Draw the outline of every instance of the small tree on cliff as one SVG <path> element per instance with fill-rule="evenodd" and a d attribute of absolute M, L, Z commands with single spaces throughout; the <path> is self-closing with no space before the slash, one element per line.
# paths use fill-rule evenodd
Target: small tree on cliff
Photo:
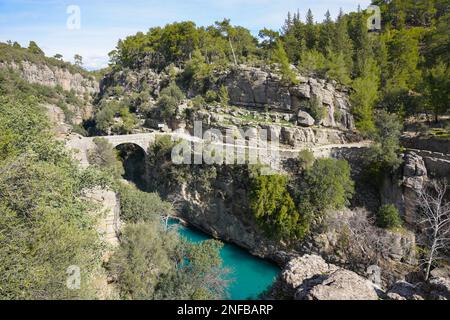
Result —
<path fill-rule="evenodd" d="M 30 41 L 28 48 L 29 51 L 34 54 L 39 55 L 44 55 L 44 53 L 41 48 L 37 45 L 35 41 Z"/>
<path fill-rule="evenodd" d="M 290 240 L 298 238 L 302 238 L 304 234 L 299 223 L 300 216 L 296 208 L 293 200 L 287 189 L 288 177 L 283 175 L 262 175 L 258 167 L 256 170 L 252 170 L 250 177 L 251 178 L 250 206 L 251 211 L 256 220 L 269 236 L 278 239 Z"/>
<path fill-rule="evenodd" d="M 79 66 L 80 68 L 83 64 L 83 59 L 81 55 L 77 54 L 75 54 L 74 59 L 75 65 Z"/>
<path fill-rule="evenodd" d="M 424 227 L 423 231 L 426 236 L 426 242 L 425 244 L 428 250 L 425 255 L 424 263 L 426 268 L 425 273 L 425 280 L 429 279 L 432 266 L 438 261 L 443 250 L 447 248 L 450 243 L 450 203 L 446 197 L 448 185 L 446 181 L 432 181 L 418 192 L 418 199 L 419 211 L 421 218 L 420 224 Z"/>
<path fill-rule="evenodd" d="M 282 76 L 282 80 L 288 84 L 295 84 L 298 82 L 295 73 L 291 68 L 291 66 L 289 62 L 289 59 L 281 41 L 282 40 L 278 40 L 275 47 L 272 58 L 273 62 L 279 64 L 281 76 Z"/>

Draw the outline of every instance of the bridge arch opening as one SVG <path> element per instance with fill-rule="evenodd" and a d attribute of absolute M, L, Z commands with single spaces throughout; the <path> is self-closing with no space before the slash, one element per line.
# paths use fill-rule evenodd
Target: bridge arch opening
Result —
<path fill-rule="evenodd" d="M 145 191 L 147 190 L 147 178 L 146 176 L 147 172 L 146 157 L 146 153 L 144 149 L 140 146 L 136 144 L 132 143 L 124 143 L 116 146 L 115 148 L 117 151 L 124 168 L 124 173 L 123 178 L 135 184 L 140 190 Z"/>

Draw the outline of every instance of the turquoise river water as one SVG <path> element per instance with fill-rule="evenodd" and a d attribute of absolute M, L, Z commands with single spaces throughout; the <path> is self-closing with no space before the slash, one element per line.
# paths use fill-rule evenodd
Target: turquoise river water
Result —
<path fill-rule="evenodd" d="M 259 294 L 266 290 L 274 281 L 280 270 L 276 265 L 265 260 L 257 258 L 249 253 L 233 244 L 225 243 L 221 252 L 221 256 L 223 260 L 223 267 L 232 271 L 229 277 L 232 281 L 228 289 L 229 296 L 231 300 L 238 300 L 257 299 Z M 210 239 L 208 235 L 194 228 L 178 225 L 179 233 L 190 241 L 196 243 Z"/>

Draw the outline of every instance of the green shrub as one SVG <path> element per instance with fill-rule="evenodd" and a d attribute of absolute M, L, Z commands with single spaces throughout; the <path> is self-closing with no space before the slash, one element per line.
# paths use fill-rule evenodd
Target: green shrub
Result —
<path fill-rule="evenodd" d="M 121 183 L 119 189 L 121 212 L 121 218 L 126 222 L 136 223 L 141 222 L 159 222 L 162 216 L 170 216 L 174 211 L 172 204 L 161 200 L 158 194 L 154 193 L 143 192 L 132 186 Z"/>
<path fill-rule="evenodd" d="M 403 126 L 398 117 L 383 110 L 376 113 L 376 131 L 372 138 L 375 142 L 366 152 L 364 155 L 364 161 L 368 162 L 368 167 L 372 176 L 379 182 L 385 172 L 394 171 L 401 165 L 402 161 L 401 157 L 399 156 L 401 148 L 400 143 L 400 138 Z"/>
<path fill-rule="evenodd" d="M 14 97 L 0 96 L 0 167 L 4 169 L 0 171 L 0 299 L 12 300 L 27 299 L 41 300 L 90 299 L 96 298 L 90 280 L 100 265 L 103 248 L 96 227 L 99 214 L 97 206 L 85 198 L 86 191 L 96 186 L 103 186 L 100 182 L 98 172 L 92 169 L 80 170 L 78 165 L 65 150 L 62 143 L 55 141 L 49 130 L 49 124 L 44 110 L 33 97 L 21 98 L 21 89 L 19 85 Z M 80 290 L 69 290 L 66 285 L 68 267 L 74 265 L 80 268 L 82 281 Z"/>
<path fill-rule="evenodd" d="M 125 226 L 120 246 L 107 264 L 111 274 L 117 281 L 117 286 L 123 299 L 146 300 L 174 300 L 178 299 L 193 300 L 200 300 L 221 299 L 225 298 L 225 289 L 228 283 L 225 279 L 226 271 L 222 267 L 222 262 L 219 251 L 222 246 L 220 242 L 213 240 L 203 242 L 199 244 L 192 244 L 182 240 L 174 230 L 165 231 L 160 223 L 130 223 Z"/>
<path fill-rule="evenodd" d="M 64 101 L 59 101 L 57 104 L 58 107 L 63 111 L 65 120 L 66 123 L 71 124 L 73 120 L 74 114 L 74 112 L 70 110 L 66 103 L 62 102 Z"/>
<path fill-rule="evenodd" d="M 228 89 L 224 86 L 222 85 L 220 88 L 218 96 L 219 100 L 220 104 L 225 107 L 229 105 L 230 98 L 229 95 Z"/>
<path fill-rule="evenodd" d="M 303 71 L 308 72 L 314 72 L 322 76 L 325 73 L 327 61 L 323 54 L 314 49 L 312 50 L 305 50 L 301 53 L 300 62 L 299 68 Z"/>
<path fill-rule="evenodd" d="M 311 115 L 316 121 L 316 123 L 319 123 L 323 120 L 326 115 L 326 109 L 320 100 L 320 99 L 314 96 L 310 99 L 309 106 L 309 110 Z"/>
<path fill-rule="evenodd" d="M 160 111 L 163 118 L 169 118 L 173 117 L 176 113 L 178 105 L 178 104 L 177 100 L 173 97 L 165 95 L 162 95 L 159 99 L 157 103 L 157 107 L 160 108 Z"/>
<path fill-rule="evenodd" d="M 218 96 L 216 92 L 212 90 L 208 90 L 206 93 L 205 98 L 206 102 L 210 103 L 215 102 L 219 101 L 218 100 Z"/>
<path fill-rule="evenodd" d="M 88 136 L 88 133 L 86 129 L 81 125 L 76 124 L 72 126 L 72 130 L 73 132 L 85 137 Z"/>
<path fill-rule="evenodd" d="M 335 121 L 337 124 L 341 123 L 343 119 L 343 115 L 342 111 L 341 111 L 338 109 L 337 108 L 334 112 L 334 117 Z"/>
<path fill-rule="evenodd" d="M 306 170 L 311 168 L 313 165 L 315 161 L 315 157 L 313 152 L 310 150 L 305 150 L 307 149 L 300 151 L 298 158 L 299 166 L 302 170 Z"/>
<path fill-rule="evenodd" d="M 177 108 L 185 97 L 183 93 L 180 89 L 175 83 L 171 83 L 169 86 L 161 90 L 160 96 L 157 102 L 157 106 L 160 110 L 160 113 L 163 118 L 170 118 L 176 115 Z"/>
<path fill-rule="evenodd" d="M 256 220 L 266 233 L 270 236 L 277 239 L 292 240 L 303 237 L 299 222 L 300 216 L 296 208 L 293 200 L 287 189 L 288 177 L 281 175 L 262 175 L 257 168 L 251 175 L 250 186 L 250 194 L 249 198 L 251 211 Z"/>
<path fill-rule="evenodd" d="M 382 228 L 389 229 L 393 229 L 400 228 L 402 225 L 402 221 L 399 213 L 397 208 L 393 205 L 391 204 L 387 204 L 389 205 L 383 205 L 379 210 L 377 216 L 377 225 Z"/>
<path fill-rule="evenodd" d="M 96 166 L 101 169 L 111 174 L 115 177 L 120 178 L 124 174 L 124 170 L 122 162 L 119 159 L 117 151 L 113 147 L 106 139 L 97 137 L 93 139 L 96 147 L 88 152 L 88 160 L 90 164 Z"/>
<path fill-rule="evenodd" d="M 272 58 L 273 62 L 278 64 L 280 68 L 280 72 L 282 77 L 283 82 L 288 85 L 293 85 L 298 84 L 298 81 L 295 72 L 291 69 L 291 65 L 289 59 L 283 46 L 283 44 L 279 39 L 276 43 L 275 49 L 273 51 Z"/>
<path fill-rule="evenodd" d="M 191 99 L 193 108 L 197 110 L 202 109 L 206 106 L 206 102 L 204 98 L 201 96 L 196 96 L 192 100 Z"/>
<path fill-rule="evenodd" d="M 299 207 L 301 213 L 314 220 L 320 222 L 328 210 L 336 209 L 340 209 L 350 204 L 350 200 L 354 192 L 354 183 L 351 177 L 351 171 L 348 162 L 344 160 L 328 159 L 317 159 L 311 167 L 307 169 L 301 182 L 299 188 Z"/>

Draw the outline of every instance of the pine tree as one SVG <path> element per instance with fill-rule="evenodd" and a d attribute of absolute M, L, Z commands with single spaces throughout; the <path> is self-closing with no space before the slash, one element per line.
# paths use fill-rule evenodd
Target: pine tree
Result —
<path fill-rule="evenodd" d="M 372 58 L 368 58 L 360 76 L 354 80 L 352 85 L 353 89 L 351 96 L 352 110 L 356 120 L 356 126 L 364 134 L 369 135 L 373 133 L 375 129 L 374 117 L 374 107 L 379 98 L 380 72 L 379 66 L 377 66 L 376 61 Z"/>
<path fill-rule="evenodd" d="M 354 66 L 353 73 L 355 77 L 359 77 L 363 71 L 364 67 L 366 63 L 367 59 L 373 57 L 373 54 L 367 26 L 367 15 L 362 12 L 353 16 L 351 20 L 351 37 L 354 43 Z"/>
<path fill-rule="evenodd" d="M 314 18 L 311 10 L 309 8 L 308 11 L 306 18 L 305 35 L 306 45 L 308 49 L 314 49 L 316 48 L 317 40 L 317 35 L 316 26 L 314 22 Z"/>
<path fill-rule="evenodd" d="M 293 23 L 291 12 L 288 12 L 288 14 L 284 24 L 282 27 L 282 33 L 285 34 L 289 33 L 292 27 Z"/>
<path fill-rule="evenodd" d="M 303 49 L 301 45 L 302 41 L 304 38 L 304 25 L 300 18 L 300 12 L 294 13 L 294 14 L 290 24 L 285 23 L 285 31 L 283 31 L 282 39 L 283 41 L 284 47 L 290 62 L 295 63 L 299 60 Z M 288 19 L 289 22 L 289 16 Z M 286 27 L 289 26 L 289 28 Z"/>
<path fill-rule="evenodd" d="M 28 48 L 29 51 L 34 54 L 39 55 L 44 55 L 44 53 L 39 47 L 36 43 L 35 41 L 30 41 Z"/>
<path fill-rule="evenodd" d="M 340 8 L 340 12 L 336 22 L 332 44 L 332 50 L 336 53 L 341 54 L 345 62 L 346 69 L 350 71 L 353 69 L 353 44 L 348 32 L 348 19 Z"/>
<path fill-rule="evenodd" d="M 390 91 L 400 89 L 409 90 L 414 88 L 417 84 L 420 77 L 420 70 L 417 68 L 420 60 L 419 43 L 419 35 L 415 29 L 408 30 L 404 29 L 399 31 L 396 30 L 392 31 L 392 36 L 388 41 L 388 58 L 389 60 L 387 70 L 388 78 L 386 84 L 386 91 Z"/>
<path fill-rule="evenodd" d="M 427 106 L 429 110 L 431 110 L 435 118 L 435 121 L 438 122 L 439 116 L 450 110 L 449 98 L 450 94 L 450 67 L 443 62 L 439 61 L 433 68 L 427 72 L 425 79 L 426 86 Z"/>
<path fill-rule="evenodd" d="M 277 41 L 276 47 L 273 54 L 273 62 L 279 64 L 282 77 L 283 81 L 288 84 L 295 84 L 297 81 L 296 76 L 294 72 L 291 68 L 288 57 L 281 41 Z"/>
<path fill-rule="evenodd" d="M 332 46 L 333 39 L 335 32 L 335 27 L 333 22 L 331 18 L 330 11 L 329 13 L 328 9 L 325 15 L 325 19 L 321 25 L 320 26 L 320 30 L 318 44 L 318 49 L 325 55 L 327 55 L 329 50 L 333 47 Z"/>

